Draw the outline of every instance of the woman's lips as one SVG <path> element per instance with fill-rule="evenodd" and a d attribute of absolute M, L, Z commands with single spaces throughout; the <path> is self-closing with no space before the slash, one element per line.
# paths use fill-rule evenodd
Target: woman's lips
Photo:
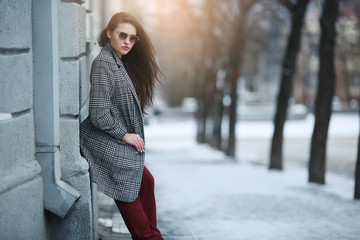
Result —
<path fill-rule="evenodd" d="M 123 46 L 122 49 L 127 50 L 129 50 L 129 47 L 125 46 Z"/>

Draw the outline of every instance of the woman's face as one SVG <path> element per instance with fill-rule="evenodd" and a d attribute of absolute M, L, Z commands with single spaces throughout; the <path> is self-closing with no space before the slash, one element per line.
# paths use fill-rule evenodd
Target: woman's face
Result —
<path fill-rule="evenodd" d="M 124 55 L 126 55 L 131 50 L 138 38 L 137 39 L 136 33 L 136 29 L 132 24 L 128 23 L 120 23 L 117 28 L 112 31 L 108 30 L 107 32 L 107 36 L 112 47 L 120 58 Z"/>

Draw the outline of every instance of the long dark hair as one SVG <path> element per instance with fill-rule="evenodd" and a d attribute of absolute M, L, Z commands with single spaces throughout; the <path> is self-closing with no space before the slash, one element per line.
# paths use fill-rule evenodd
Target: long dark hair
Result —
<path fill-rule="evenodd" d="M 136 18 L 128 13 L 120 12 L 113 15 L 106 28 L 102 31 L 98 41 L 100 46 L 105 46 L 109 40 L 106 34 L 107 30 L 114 31 L 120 23 L 128 23 L 133 25 L 136 29 L 136 35 L 140 37 L 140 41 L 136 42 L 132 49 L 127 55 L 123 55 L 121 59 L 132 81 L 141 102 L 141 110 L 144 114 L 147 106 L 151 106 L 153 103 L 155 81 L 159 81 L 159 76 L 161 72 L 155 58 L 155 54 L 153 46 L 148 36 Z"/>

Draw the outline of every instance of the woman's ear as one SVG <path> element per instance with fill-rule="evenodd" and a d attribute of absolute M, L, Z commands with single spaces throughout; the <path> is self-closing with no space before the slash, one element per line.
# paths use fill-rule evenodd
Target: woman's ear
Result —
<path fill-rule="evenodd" d="M 109 30 L 107 30 L 106 34 L 109 39 L 111 39 L 111 33 L 113 33 Z"/>

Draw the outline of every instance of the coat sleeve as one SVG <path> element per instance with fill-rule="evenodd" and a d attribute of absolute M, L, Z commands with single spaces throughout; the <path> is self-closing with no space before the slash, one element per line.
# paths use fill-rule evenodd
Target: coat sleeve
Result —
<path fill-rule="evenodd" d="M 111 110 L 113 104 L 111 101 L 111 97 L 114 92 L 114 86 L 115 80 L 114 73 L 110 68 L 111 63 L 99 60 L 93 62 L 90 79 L 91 79 L 90 101 L 89 106 L 89 117 L 94 126 L 98 128 L 119 140 L 121 140 L 127 132 L 126 127 L 121 123 L 119 119 L 114 118 L 114 116 Z"/>

